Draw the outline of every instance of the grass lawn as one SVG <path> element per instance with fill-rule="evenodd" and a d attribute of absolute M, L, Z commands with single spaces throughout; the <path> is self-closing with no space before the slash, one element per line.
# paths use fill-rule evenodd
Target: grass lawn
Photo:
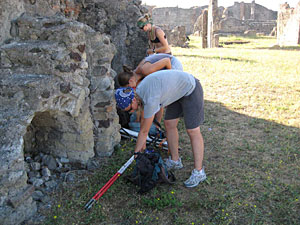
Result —
<path fill-rule="evenodd" d="M 137 194 L 137 188 L 120 177 L 87 214 L 84 210 L 84 205 L 114 174 L 131 156 L 135 143 L 131 141 L 124 141 L 111 157 L 103 160 L 101 168 L 91 174 L 82 176 L 80 181 L 68 186 L 53 195 L 54 199 L 52 209 L 47 211 L 47 224 L 183 224 L 300 224 L 300 56 L 300 47 L 284 48 L 272 47 L 277 41 L 273 38 L 256 38 L 249 39 L 229 37 L 220 39 L 220 43 L 237 40 L 250 41 L 246 44 L 223 44 L 223 48 L 201 49 L 199 37 L 191 37 L 190 48 L 171 48 L 174 55 L 182 62 L 185 71 L 191 73 L 199 79 L 204 89 L 205 99 L 205 123 L 201 128 L 205 143 L 205 156 L 204 163 L 208 179 L 195 188 L 187 190 L 182 183 L 188 178 L 193 167 L 192 154 L 188 138 L 181 120 L 179 125 L 180 137 L 180 146 L 184 149 L 181 153 L 184 169 L 174 172 L 177 180 L 174 185 L 161 185 L 144 195 Z M 131 166 L 124 174 L 128 175 L 132 170 Z M 162 156 L 168 156 L 165 151 Z"/>

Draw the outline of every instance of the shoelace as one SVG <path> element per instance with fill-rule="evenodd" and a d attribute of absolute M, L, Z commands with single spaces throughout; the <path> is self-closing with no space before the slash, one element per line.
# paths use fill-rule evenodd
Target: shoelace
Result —
<path fill-rule="evenodd" d="M 197 182 L 197 178 L 199 177 L 200 178 L 204 175 L 199 174 L 199 175 L 192 174 L 192 176 L 185 182 L 188 183 L 193 183 Z"/>

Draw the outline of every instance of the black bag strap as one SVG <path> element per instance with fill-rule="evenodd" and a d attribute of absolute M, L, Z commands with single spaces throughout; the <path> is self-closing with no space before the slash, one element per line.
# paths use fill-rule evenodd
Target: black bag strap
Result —
<path fill-rule="evenodd" d="M 159 175 L 163 182 L 170 184 L 174 184 L 176 180 L 175 176 L 172 171 L 168 171 L 168 173 L 167 175 L 164 168 L 162 165 L 160 166 L 161 172 Z"/>
<path fill-rule="evenodd" d="M 158 119 L 154 118 L 153 123 L 159 127 L 161 130 L 162 128 L 160 124 L 157 120 Z"/>

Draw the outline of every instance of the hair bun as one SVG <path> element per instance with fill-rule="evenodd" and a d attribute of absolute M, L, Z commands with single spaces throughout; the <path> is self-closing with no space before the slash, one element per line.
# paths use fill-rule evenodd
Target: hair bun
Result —
<path fill-rule="evenodd" d="M 151 17 L 150 14 L 145 14 L 144 17 L 145 19 L 150 20 Z"/>
<path fill-rule="evenodd" d="M 133 72 L 132 69 L 132 68 L 127 65 L 123 65 L 123 71 L 126 72 Z"/>

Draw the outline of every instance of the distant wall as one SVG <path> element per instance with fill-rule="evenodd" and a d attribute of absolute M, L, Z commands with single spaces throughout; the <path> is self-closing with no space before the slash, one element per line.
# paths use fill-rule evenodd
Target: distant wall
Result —
<path fill-rule="evenodd" d="M 269 21 L 265 21 L 245 20 L 241 20 L 231 17 L 230 18 L 222 19 L 219 24 L 219 33 L 222 34 L 234 34 L 241 35 L 250 30 L 254 31 L 257 33 L 264 33 L 265 35 L 269 35 L 272 31 L 275 26 L 276 28 L 276 20 Z"/>
<path fill-rule="evenodd" d="M 174 7 L 152 8 L 152 13 L 153 23 L 156 24 L 165 24 L 171 27 L 181 26 L 185 26 L 186 30 L 186 34 L 190 34 L 194 32 L 193 31 L 194 25 L 197 19 L 201 14 L 203 9 L 208 7 L 206 6 L 202 6 L 204 7 L 195 7 L 187 9 L 186 9 L 175 7 Z"/>
<path fill-rule="evenodd" d="M 290 8 L 290 6 L 286 3 L 281 5 L 278 14 L 277 36 L 277 41 L 280 46 L 291 46 L 300 44 L 300 0 L 295 8 Z"/>
<path fill-rule="evenodd" d="M 227 12 L 229 17 L 231 17 L 235 18 L 239 20 L 254 20 L 258 21 L 275 20 L 277 19 L 277 12 L 266 8 L 266 7 L 260 5 L 255 3 L 255 1 L 251 2 L 253 3 L 235 2 L 234 5 L 227 8 L 228 12 Z"/>
<path fill-rule="evenodd" d="M 228 34 L 226 33 L 235 34 L 245 34 L 243 33 L 250 30 L 258 33 L 264 33 L 265 35 L 269 35 L 277 24 L 276 22 L 277 18 L 277 11 L 270 10 L 265 7 L 255 3 L 255 1 L 251 1 L 253 3 L 235 2 L 234 5 L 227 8 L 223 11 L 222 19 L 219 25 L 219 33 Z"/>

